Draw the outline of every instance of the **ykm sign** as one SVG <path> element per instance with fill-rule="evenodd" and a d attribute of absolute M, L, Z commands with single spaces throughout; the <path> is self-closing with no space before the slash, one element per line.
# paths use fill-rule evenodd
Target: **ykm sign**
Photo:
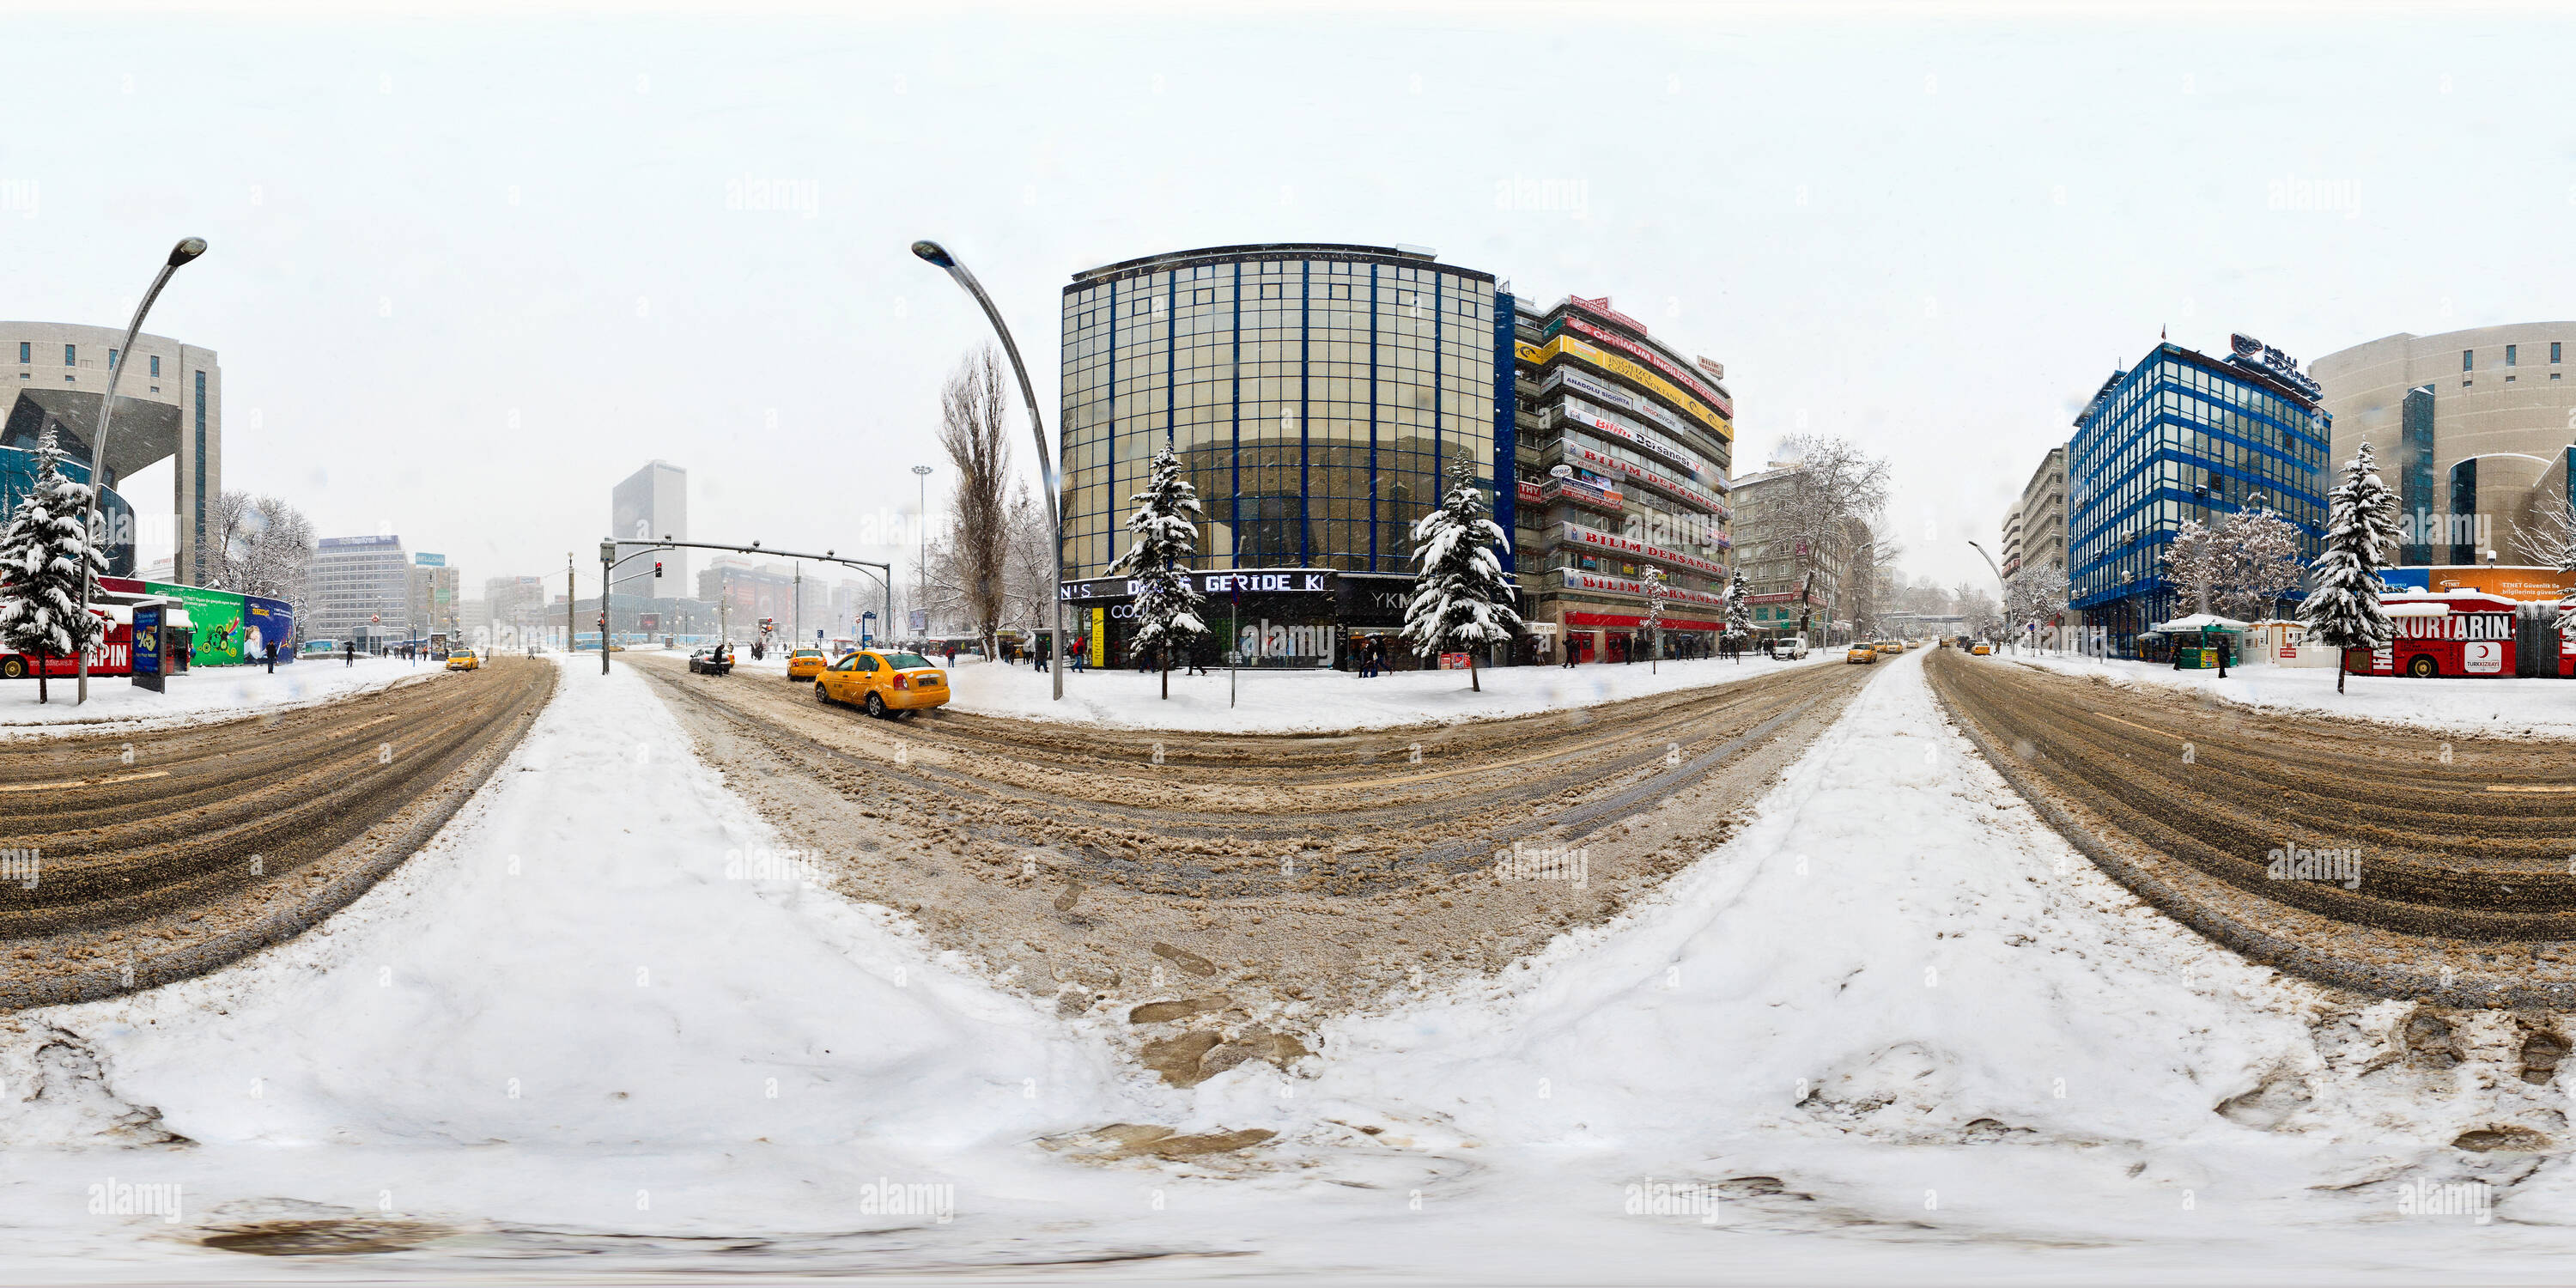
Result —
<path fill-rule="evenodd" d="M 1192 586 L 1210 599 L 1240 594 L 1270 594 L 1327 595 L 1334 593 L 1335 574 L 1330 570 L 1290 569 L 1254 569 L 1186 573 Z M 1068 603 L 1133 599 L 1143 587 L 1138 579 L 1118 577 L 1069 581 L 1059 584 L 1059 598 Z"/>

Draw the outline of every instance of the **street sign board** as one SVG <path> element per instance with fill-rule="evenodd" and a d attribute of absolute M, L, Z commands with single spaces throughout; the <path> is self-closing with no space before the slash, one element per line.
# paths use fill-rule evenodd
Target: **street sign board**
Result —
<path fill-rule="evenodd" d="M 132 684 L 157 692 L 165 692 L 161 646 L 164 611 L 161 605 L 141 605 L 134 609 L 131 629 L 132 641 Z"/>

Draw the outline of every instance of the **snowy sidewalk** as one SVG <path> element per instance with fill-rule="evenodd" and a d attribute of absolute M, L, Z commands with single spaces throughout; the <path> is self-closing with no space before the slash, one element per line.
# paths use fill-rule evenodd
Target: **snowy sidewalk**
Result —
<path fill-rule="evenodd" d="M 434 681 L 444 675 L 444 663 L 363 657 L 353 665 L 336 659 L 281 663 L 273 675 L 263 666 L 202 667 L 169 679 L 163 694 L 140 688 L 127 676 L 92 677 L 89 702 L 75 706 L 76 680 L 57 678 L 48 681 L 51 701 L 39 704 L 35 679 L 0 682 L 0 739 L 109 732 L 135 732 L 156 728 L 211 722 L 314 704 L 407 683 Z"/>
<path fill-rule="evenodd" d="M 960 712 L 1195 732 L 1326 732 L 1502 718 L 1759 679 L 1795 667 L 1843 663 L 1842 650 L 1814 650 L 1807 659 L 1789 663 L 1751 654 L 1741 661 L 1712 659 L 1609 665 L 1505 667 L 1479 670 L 1482 692 L 1472 691 L 1465 672 L 1402 670 L 1364 679 L 1350 672 L 1242 670 L 1229 707 L 1229 674 L 1221 667 L 1202 677 L 1173 673 L 1169 701 L 1161 699 L 1161 676 L 1126 670 L 1068 671 L 1063 702 L 1053 701 L 1050 675 L 1031 668 L 961 660 L 951 672 L 954 706 Z"/>
<path fill-rule="evenodd" d="M 2435 678 L 2347 676 L 2344 693 L 2337 693 L 2333 667 L 2232 666 L 2223 680 L 2215 670 L 2176 670 L 2166 664 L 2031 651 L 1997 654 L 1991 661 L 2027 664 L 2070 675 L 2103 677 L 2116 686 L 2200 694 L 2263 711 L 2292 715 L 2325 714 L 2471 734 L 2576 738 L 2576 680 L 2553 678 Z"/>

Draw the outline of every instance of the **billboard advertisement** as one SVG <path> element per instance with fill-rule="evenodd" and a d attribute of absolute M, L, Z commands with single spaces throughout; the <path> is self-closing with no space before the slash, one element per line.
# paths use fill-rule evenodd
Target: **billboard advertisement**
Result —
<path fill-rule="evenodd" d="M 144 584 L 150 594 L 165 597 L 185 608 L 192 625 L 189 656 L 192 665 L 234 665 L 248 660 L 243 647 L 249 634 L 245 624 L 245 597 L 233 592 L 149 581 Z"/>
<path fill-rule="evenodd" d="M 268 645 L 274 643 L 281 662 L 293 661 L 294 616 L 292 607 L 284 601 L 257 596 L 243 595 L 245 634 L 242 651 L 246 661 L 264 661 Z"/>

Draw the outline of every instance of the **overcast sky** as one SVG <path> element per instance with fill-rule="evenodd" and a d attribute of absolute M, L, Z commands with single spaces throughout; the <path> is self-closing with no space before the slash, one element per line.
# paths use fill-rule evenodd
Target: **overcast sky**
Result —
<path fill-rule="evenodd" d="M 2118 10 L 1501 6 L 1311 10 L 1186 8 L 773 11 L 338 16 L 324 9 L 22 13 L 6 20 L 10 72 L 0 85 L 0 317 L 121 325 L 170 242 L 195 233 L 213 245 L 165 294 L 150 329 L 219 351 L 226 378 L 225 483 L 291 499 L 329 536 L 390 530 L 481 579 L 595 559 L 613 483 L 657 456 L 689 470 L 694 535 L 852 552 L 914 508 L 913 464 L 944 466 L 931 439 L 939 380 L 987 330 L 967 298 L 905 251 L 914 237 L 940 237 L 980 272 L 1023 342 L 1053 427 L 1058 294 L 1073 271 L 1156 251 L 1273 239 L 1419 244 L 1505 279 L 1531 304 L 1605 294 L 1679 348 L 1726 364 L 1745 474 L 1795 429 L 1844 434 L 1893 459 L 1907 567 L 1952 582 L 1986 575 L 1974 551 L 2089 393 L 2158 337 L 2217 352 L 2240 329 L 2305 359 L 2382 335 L 2571 316 L 2566 246 L 2576 229 L 2576 124 L 2566 80 L 2576 29 L 2548 10 L 2376 9 L 2369 18 L 2249 5 Z M 138 510 L 166 511 L 166 466 L 137 480 Z"/>

